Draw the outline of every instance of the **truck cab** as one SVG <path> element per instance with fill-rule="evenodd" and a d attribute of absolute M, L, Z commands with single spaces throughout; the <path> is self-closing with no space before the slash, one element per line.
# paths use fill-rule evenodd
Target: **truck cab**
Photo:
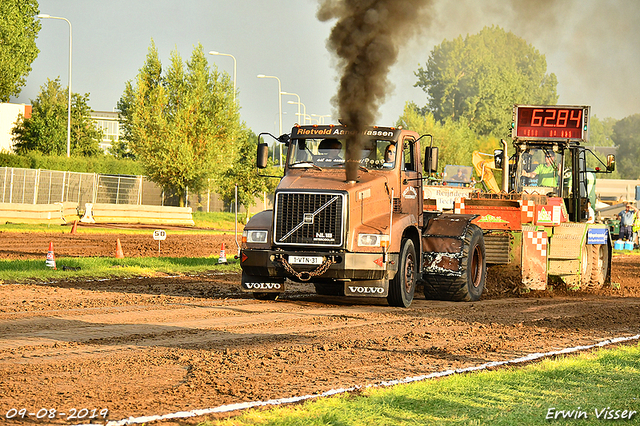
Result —
<path fill-rule="evenodd" d="M 274 299 L 285 290 L 286 280 L 313 283 L 318 294 L 375 297 L 386 297 L 390 305 L 406 307 L 411 304 L 417 284 L 424 271 L 423 244 L 425 225 L 423 209 L 422 169 L 419 134 L 404 129 L 389 127 L 372 127 L 357 132 L 341 125 L 320 125 L 316 126 L 295 126 L 289 134 L 274 139 L 288 147 L 284 173 L 275 192 L 273 209 L 257 213 L 245 226 L 241 251 L 242 289 L 261 299 Z M 267 144 L 258 144 L 258 168 L 266 166 Z M 436 168 L 431 164 L 435 150 L 426 150 L 431 170 Z M 457 250 L 462 253 L 462 245 Z"/>

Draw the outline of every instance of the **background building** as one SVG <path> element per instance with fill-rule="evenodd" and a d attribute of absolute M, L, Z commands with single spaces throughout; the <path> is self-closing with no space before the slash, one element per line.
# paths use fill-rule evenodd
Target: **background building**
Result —
<path fill-rule="evenodd" d="M 0 151 L 12 151 L 12 137 L 11 132 L 20 114 L 22 114 L 27 118 L 31 118 L 32 105 L 5 103 L 0 103 Z"/>
<path fill-rule="evenodd" d="M 118 141 L 121 137 L 121 130 L 119 120 L 120 117 L 119 112 L 99 111 L 93 111 L 90 115 L 95 124 L 96 127 L 103 132 L 103 139 L 99 144 L 100 148 L 107 152 L 114 142 Z"/>

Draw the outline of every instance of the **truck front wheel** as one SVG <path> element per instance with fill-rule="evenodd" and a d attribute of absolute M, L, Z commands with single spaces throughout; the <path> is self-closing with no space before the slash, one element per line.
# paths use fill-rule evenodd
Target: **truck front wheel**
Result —
<path fill-rule="evenodd" d="M 389 284 L 389 292 L 387 298 L 389 305 L 397 307 L 408 307 L 411 305 L 415 292 L 417 277 L 417 263 L 415 246 L 411 239 L 403 239 L 400 255 L 398 271 L 393 279 Z"/>

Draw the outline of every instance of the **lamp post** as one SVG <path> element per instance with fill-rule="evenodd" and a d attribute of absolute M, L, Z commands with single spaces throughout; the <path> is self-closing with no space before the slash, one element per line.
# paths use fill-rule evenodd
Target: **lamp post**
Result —
<path fill-rule="evenodd" d="M 69 26 L 69 60 L 68 83 L 68 96 L 67 139 L 67 157 L 70 157 L 70 138 L 71 116 L 71 95 L 72 91 L 71 87 L 72 75 L 72 27 L 70 22 L 68 19 L 61 17 L 57 17 L 51 16 L 47 14 L 39 14 L 36 18 L 43 19 L 52 19 L 63 20 L 67 22 Z"/>
<path fill-rule="evenodd" d="M 320 124 L 325 124 L 325 122 L 324 118 L 327 117 L 331 117 L 331 115 L 323 115 L 311 114 L 312 117 L 318 117 L 319 123 Z"/>
<path fill-rule="evenodd" d="M 215 51 L 210 51 L 209 54 L 212 55 L 227 56 L 232 58 L 234 63 L 233 74 L 233 98 L 235 104 L 236 90 L 236 68 L 237 64 L 236 59 L 233 55 L 229 54 L 222 53 Z"/>
<path fill-rule="evenodd" d="M 306 113 L 306 105 L 299 101 L 298 102 L 292 101 L 288 101 L 289 104 L 298 104 L 298 117 L 299 119 L 301 115 L 303 119 L 303 124 L 306 124 L 306 120 L 308 116 Z M 303 114 L 300 113 L 300 108 L 301 104 L 303 108 Z"/>
<path fill-rule="evenodd" d="M 297 105 L 298 103 L 298 111 L 296 119 L 299 120 L 300 116 L 300 97 L 299 95 L 295 93 L 285 92 L 281 92 L 282 95 L 285 95 L 296 96 L 298 100 Z M 296 104 L 296 102 L 290 101 L 289 100 L 288 104 Z"/>
<path fill-rule="evenodd" d="M 282 106 L 281 97 L 282 93 L 281 86 L 281 82 L 279 78 L 275 76 L 268 76 L 263 74 L 259 74 L 256 78 L 272 78 L 278 80 L 278 87 L 279 121 L 279 136 L 283 134 L 282 131 Z M 280 150 L 279 161 L 280 167 L 282 167 L 282 146 L 280 146 Z M 274 149 L 275 151 L 275 146 Z"/>

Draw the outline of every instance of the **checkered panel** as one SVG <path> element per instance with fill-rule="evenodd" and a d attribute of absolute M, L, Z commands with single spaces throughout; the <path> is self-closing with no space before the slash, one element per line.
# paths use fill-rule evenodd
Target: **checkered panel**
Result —
<path fill-rule="evenodd" d="M 530 200 L 527 200 L 522 202 L 521 208 L 522 214 L 522 222 L 525 223 L 532 223 L 534 220 L 536 207 L 534 201 Z"/>
<path fill-rule="evenodd" d="M 546 258 L 547 254 L 547 240 L 545 232 L 537 231 L 526 231 L 526 236 L 540 254 L 541 256 Z"/>

